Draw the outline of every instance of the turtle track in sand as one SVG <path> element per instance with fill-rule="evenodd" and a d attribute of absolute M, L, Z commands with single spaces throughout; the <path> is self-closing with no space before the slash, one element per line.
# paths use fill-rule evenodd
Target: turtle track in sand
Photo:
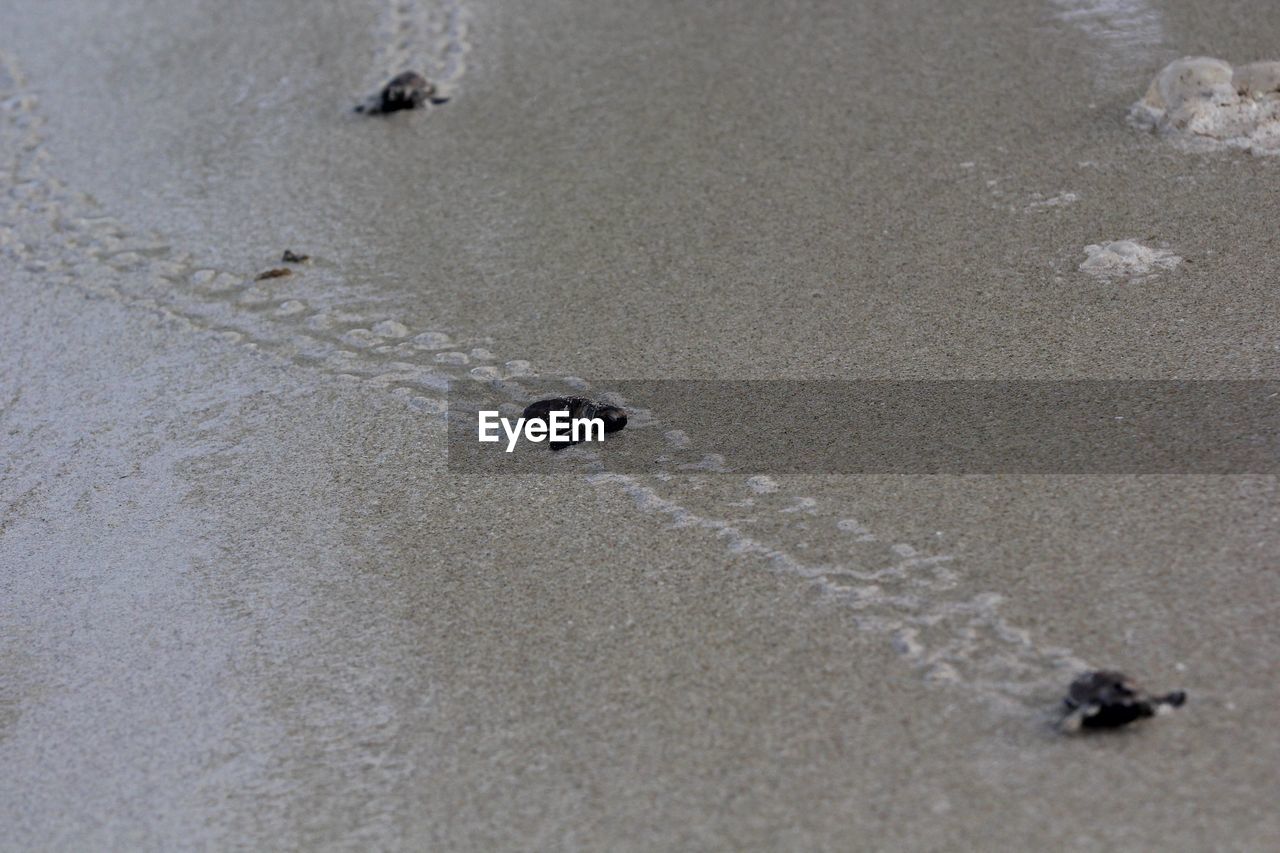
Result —
<path fill-rule="evenodd" d="M 310 295 L 342 288 L 317 288 L 327 275 L 342 280 L 341 270 L 319 266 L 269 284 L 254 281 L 253 272 L 214 268 L 156 235 L 138 232 L 102 211 L 92 199 L 70 189 L 52 173 L 38 102 L 12 61 L 0 54 L 0 265 L 12 264 L 42 276 L 48 286 L 69 287 L 164 317 L 182 327 L 219 335 L 229 343 L 259 351 L 341 381 L 382 389 L 420 416 L 443 419 L 449 382 L 491 382 L 518 403 L 529 398 L 520 378 L 536 376 L 571 393 L 592 390 L 581 378 L 541 376 L 528 360 L 495 358 L 486 339 L 466 339 L 445 328 L 411 329 L 392 316 L 356 312 Z M 826 505 L 750 472 L 732 476 L 734 500 L 704 497 L 696 486 L 705 475 L 679 474 L 688 461 L 709 456 L 658 415 L 635 408 L 634 428 L 655 428 L 682 438 L 671 442 L 669 471 L 638 477 L 610 472 L 602 455 L 588 451 L 566 453 L 561 464 L 593 487 L 626 494 L 640 512 L 674 527 L 699 531 L 724 543 L 726 554 L 807 583 L 862 631 L 885 638 L 905 663 L 931 681 L 959 688 L 1013 716 L 1026 717 L 1056 695 L 1065 677 L 1091 667 L 1068 650 L 1043 646 L 1001 614 L 1001 595 L 980 588 L 980 578 L 965 572 L 953 555 L 926 552 L 904 542 L 886 541 L 864 526 L 847 506 Z M 814 529 L 834 530 L 840 537 L 836 559 L 818 559 L 805 556 Z"/>
<path fill-rule="evenodd" d="M 418 0 L 382 0 L 382 7 L 377 17 L 375 42 L 378 46 L 369 77 L 365 81 L 365 91 L 376 91 L 389 79 L 404 71 L 416 70 L 434 84 L 443 95 L 451 95 L 466 70 L 466 58 L 471 49 L 467 11 L 459 0 L 444 0 L 438 3 L 423 3 Z"/>

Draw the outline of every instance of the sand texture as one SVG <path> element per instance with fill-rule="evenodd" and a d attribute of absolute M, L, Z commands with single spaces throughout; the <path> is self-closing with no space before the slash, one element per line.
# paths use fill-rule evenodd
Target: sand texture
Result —
<path fill-rule="evenodd" d="M 1279 842 L 1280 493 L 1273 476 L 800 476 L 736 466 L 699 429 L 634 400 L 627 435 L 656 435 L 690 465 L 656 475 L 611 472 L 605 449 L 566 451 L 556 473 L 521 477 L 459 474 L 445 462 L 447 388 L 462 382 L 602 395 L 618 379 L 1276 379 L 1280 363 L 1275 227 L 1280 171 L 1265 121 L 1241 136 L 1232 120 L 1271 113 L 1280 19 L 1260 0 L 1213 9 L 1192 0 L 747 3 L 209 0 L 0 0 L 0 828 L 0 849 L 636 849 L 1275 849 Z M 1186 707 L 1116 734 L 1065 736 L 1053 727 L 1063 691 L 1082 668 L 1122 668 L 1156 691 L 1187 690 Z M 448 102 L 374 117 L 353 110 L 406 67 L 420 71 Z M 1224 144 L 1183 145 L 1183 127 L 1222 120 Z M 1231 65 L 1172 66 L 1195 56 L 1228 57 Z"/>

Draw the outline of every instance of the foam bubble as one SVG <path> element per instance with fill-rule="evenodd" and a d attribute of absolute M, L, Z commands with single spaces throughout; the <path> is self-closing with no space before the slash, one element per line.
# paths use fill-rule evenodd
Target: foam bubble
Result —
<path fill-rule="evenodd" d="M 1129 116 L 1135 126 L 1156 132 L 1189 149 L 1204 150 L 1235 148 L 1258 154 L 1280 154 L 1280 62 L 1257 62 L 1234 69 L 1224 61 L 1209 57 L 1184 57 L 1170 63 L 1156 75 L 1143 98 L 1132 106 Z"/>
<path fill-rule="evenodd" d="M 1121 277 L 1139 277 L 1175 268 L 1183 259 L 1169 251 L 1146 247 L 1132 240 L 1120 240 L 1099 244 L 1090 244 L 1083 248 L 1088 258 L 1079 265 L 1079 270 L 1099 278 L 1106 279 Z"/>
<path fill-rule="evenodd" d="M 1049 198 L 1034 200 L 1027 205 L 1026 212 L 1035 212 L 1051 208 L 1065 206 L 1072 204 L 1079 200 L 1079 196 L 1073 192 L 1063 192 Z"/>
<path fill-rule="evenodd" d="M 384 338 L 402 338 L 406 337 L 410 334 L 410 330 L 404 325 L 394 320 L 385 320 L 375 324 L 372 328 L 372 333 Z"/>
<path fill-rule="evenodd" d="M 243 279 L 230 273 L 209 269 L 203 269 L 195 272 L 190 279 L 192 285 L 199 292 L 210 295 L 218 295 L 227 293 L 237 289 L 243 284 Z"/>
<path fill-rule="evenodd" d="M 362 328 L 357 328 L 348 331 L 340 337 L 340 340 L 347 345 L 359 348 L 367 348 L 382 343 L 383 339 L 372 332 L 371 330 Z"/>
<path fill-rule="evenodd" d="M 507 377 L 519 377 L 532 376 L 536 374 L 530 361 L 520 359 L 505 361 L 504 370 Z"/>
<path fill-rule="evenodd" d="M 278 317 L 286 317 L 295 315 L 306 311 L 307 307 L 304 303 L 298 300 L 289 300 L 280 304 L 273 314 Z"/>
<path fill-rule="evenodd" d="M 869 532 L 858 520 L 850 518 L 838 520 L 836 525 L 839 530 L 861 536 L 865 535 Z"/>
<path fill-rule="evenodd" d="M 445 349 L 452 346 L 452 340 L 449 335 L 439 332 L 425 332 L 416 336 L 411 340 L 418 349 L 433 350 Z"/>
<path fill-rule="evenodd" d="M 327 331 L 336 327 L 346 325 L 352 325 L 365 321 L 361 315 L 337 310 L 326 310 L 310 316 L 306 322 L 307 328 L 316 331 Z"/>

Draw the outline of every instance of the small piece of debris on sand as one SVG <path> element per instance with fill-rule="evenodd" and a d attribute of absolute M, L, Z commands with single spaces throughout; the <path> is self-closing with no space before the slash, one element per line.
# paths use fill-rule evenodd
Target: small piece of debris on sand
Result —
<path fill-rule="evenodd" d="M 1082 674 L 1071 683 L 1064 701 L 1066 712 L 1061 724 L 1063 731 L 1074 732 L 1084 729 L 1114 729 L 1123 727 L 1133 722 L 1162 714 L 1182 706 L 1186 700 L 1185 691 L 1174 691 L 1162 696 L 1148 694 L 1124 674 L 1116 671 L 1099 670 Z"/>
<path fill-rule="evenodd" d="M 293 274 L 292 270 L 285 268 L 273 268 L 260 273 L 255 277 L 255 281 L 260 281 L 289 276 Z"/>
<path fill-rule="evenodd" d="M 355 112 L 367 114 L 386 114 L 399 111 L 418 108 L 425 103 L 440 104 L 447 102 L 448 98 L 440 95 L 436 86 L 416 72 L 407 71 L 395 76 L 376 94 L 371 96 L 363 103 L 355 107 Z"/>
<path fill-rule="evenodd" d="M 290 250 L 286 249 L 283 253 L 281 261 L 284 263 L 301 264 L 310 260 L 310 256 L 305 254 L 297 254 Z"/>

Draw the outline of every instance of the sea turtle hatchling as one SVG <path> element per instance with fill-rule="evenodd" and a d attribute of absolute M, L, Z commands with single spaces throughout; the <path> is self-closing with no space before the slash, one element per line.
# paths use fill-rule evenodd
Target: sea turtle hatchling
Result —
<path fill-rule="evenodd" d="M 587 398 L 579 396 L 569 396 L 536 401 L 525 408 L 523 415 L 524 419 L 548 422 L 551 412 L 567 412 L 570 419 L 592 419 L 599 418 L 603 423 L 603 429 L 606 434 L 622 430 L 627 425 L 627 416 L 625 411 L 618 407 L 605 404 L 598 404 Z M 550 441 L 549 445 L 552 450 L 564 449 L 577 442 Z"/>
<path fill-rule="evenodd" d="M 1160 696 L 1150 695 L 1124 674 L 1116 671 L 1101 670 L 1083 673 L 1071 683 L 1064 701 L 1066 712 L 1061 724 L 1063 731 L 1074 732 L 1083 729 L 1110 729 L 1122 727 L 1138 720 L 1155 716 L 1182 706 L 1186 700 L 1185 691 L 1176 691 Z"/>
<path fill-rule="evenodd" d="M 406 71 L 397 75 L 385 84 L 381 90 L 355 107 L 355 112 L 369 114 L 384 114 L 420 107 L 423 103 L 440 104 L 444 103 L 449 99 L 441 95 L 436 85 L 428 81 L 419 73 L 412 71 Z"/>

